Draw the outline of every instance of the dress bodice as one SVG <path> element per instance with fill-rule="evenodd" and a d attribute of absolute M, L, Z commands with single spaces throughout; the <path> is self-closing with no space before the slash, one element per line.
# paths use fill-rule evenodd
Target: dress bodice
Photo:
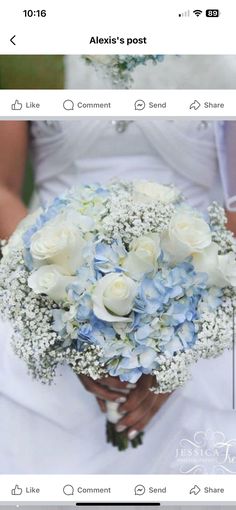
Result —
<path fill-rule="evenodd" d="M 31 123 L 31 148 L 36 185 L 41 203 L 45 203 L 71 186 L 80 183 L 87 183 L 98 182 L 105 183 L 114 178 L 129 179 L 146 179 L 165 184 L 174 184 L 180 188 L 189 202 L 194 206 L 204 210 L 209 202 L 209 194 L 214 194 L 213 198 L 217 198 L 219 177 L 218 164 L 213 123 L 206 123 L 198 121 L 172 121 L 139 119 L 125 124 L 125 129 L 120 133 L 118 122 L 107 119 L 82 119 L 48 122 L 39 121 Z"/>

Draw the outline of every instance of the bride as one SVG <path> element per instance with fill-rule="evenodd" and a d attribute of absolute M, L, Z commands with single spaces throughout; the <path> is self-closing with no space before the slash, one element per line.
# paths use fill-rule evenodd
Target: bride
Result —
<path fill-rule="evenodd" d="M 235 455 L 235 415 L 232 409 L 232 354 L 227 353 L 215 360 L 203 360 L 194 367 L 192 380 L 183 388 L 170 395 L 155 395 L 149 392 L 150 381 L 148 377 L 142 378 L 126 397 L 121 392 L 125 385 L 112 378 L 113 393 L 107 386 L 112 384 L 109 379 L 95 382 L 86 377 L 77 378 L 69 367 L 62 367 L 53 386 L 47 387 L 29 377 L 23 362 L 13 354 L 10 344 L 11 327 L 3 322 L 0 329 L 0 473 L 11 474 L 67 473 L 82 474 L 129 473 L 236 472 Z M 232 206 L 232 195 L 236 196 L 234 179 L 224 171 L 229 157 L 234 161 L 234 124 L 223 132 L 223 126 L 203 121 L 182 121 L 146 120 L 125 121 L 95 118 L 78 120 L 19 122 L 0 122 L 0 238 L 7 238 L 27 212 L 20 197 L 23 184 L 26 159 L 29 151 L 32 159 L 36 192 L 42 205 L 75 183 L 107 182 L 113 177 L 125 179 L 147 179 L 165 184 L 174 183 L 181 189 L 191 205 L 205 212 L 210 200 L 217 199 L 223 203 L 223 186 L 227 203 Z M 132 438 L 145 427 L 145 444 L 136 450 L 130 449 L 121 453 L 104 442 L 104 399 L 118 401 L 123 415 L 117 426 Z M 223 442 L 230 443 L 230 457 L 223 455 L 219 464 L 217 447 Z M 231 228 L 236 228 L 235 213 L 230 213 Z M 203 457 L 210 447 L 212 452 L 211 457 Z"/>

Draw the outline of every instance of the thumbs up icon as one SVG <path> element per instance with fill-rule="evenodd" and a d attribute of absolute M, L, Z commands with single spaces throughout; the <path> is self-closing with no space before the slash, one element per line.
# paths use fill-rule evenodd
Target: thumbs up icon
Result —
<path fill-rule="evenodd" d="M 15 496 L 19 496 L 21 495 L 23 491 L 22 488 L 21 488 L 17 485 L 15 485 L 15 488 L 11 490 L 11 494 Z"/>
<path fill-rule="evenodd" d="M 11 109 L 17 111 L 21 110 L 23 106 L 22 103 L 18 102 L 20 101 L 16 99 L 14 103 L 11 105 Z"/>

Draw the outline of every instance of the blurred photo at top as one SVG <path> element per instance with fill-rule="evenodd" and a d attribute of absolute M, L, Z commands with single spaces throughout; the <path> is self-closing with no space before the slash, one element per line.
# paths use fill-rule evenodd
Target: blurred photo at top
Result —
<path fill-rule="evenodd" d="M 236 89 L 236 56 L 224 55 L 66 55 L 0 55 L 0 89 L 108 89 L 112 88 L 121 89 L 131 88 L 136 89 Z"/>

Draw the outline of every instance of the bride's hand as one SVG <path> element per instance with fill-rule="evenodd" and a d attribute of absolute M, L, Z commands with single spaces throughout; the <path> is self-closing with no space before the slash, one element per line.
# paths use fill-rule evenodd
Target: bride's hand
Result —
<path fill-rule="evenodd" d="M 155 385 L 155 377 L 149 375 L 147 376 L 143 375 L 136 384 L 136 388 L 131 391 L 127 397 L 127 401 L 123 404 L 119 406 L 119 412 L 126 413 L 119 421 L 116 426 L 116 431 L 121 432 L 127 430 L 127 432 L 129 439 L 135 438 L 138 433 L 144 430 L 147 425 L 154 416 L 169 397 L 171 393 L 159 394 L 157 395 L 150 391 L 150 388 Z"/>
<path fill-rule="evenodd" d="M 136 386 L 131 384 L 122 382 L 116 377 L 106 377 L 98 380 L 94 380 L 91 378 L 80 374 L 79 378 L 86 390 L 90 392 L 96 396 L 99 405 L 102 411 L 106 413 L 106 405 L 105 401 L 110 401 L 115 402 L 121 404 L 126 402 L 127 396 L 123 394 L 126 393 Z"/>
<path fill-rule="evenodd" d="M 118 378 L 110 377 L 104 378 L 94 382 L 91 378 L 84 376 L 79 376 L 86 389 L 94 394 L 97 398 L 100 407 L 103 412 L 106 412 L 106 405 L 105 400 L 109 400 L 115 402 L 120 403 L 119 412 L 125 414 L 116 425 L 117 431 L 127 431 L 128 436 L 132 439 L 136 436 L 138 432 L 142 431 L 168 398 L 171 393 L 161 394 L 157 395 L 150 391 L 150 387 L 155 386 L 155 377 L 143 375 L 135 385 L 121 382 Z M 127 394 L 124 394 L 124 390 L 128 390 Z"/>

